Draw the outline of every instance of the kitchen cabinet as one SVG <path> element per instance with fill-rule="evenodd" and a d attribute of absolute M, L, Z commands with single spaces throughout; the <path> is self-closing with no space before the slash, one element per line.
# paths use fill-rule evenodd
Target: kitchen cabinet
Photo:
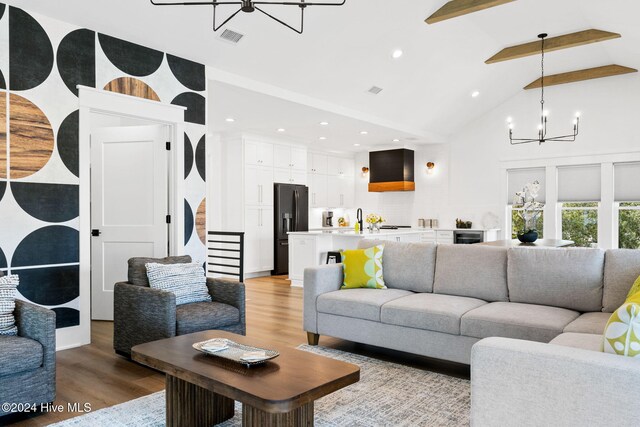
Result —
<path fill-rule="evenodd" d="M 323 154 L 315 153 L 310 153 L 308 160 L 308 174 L 319 174 L 326 175 L 328 172 L 328 156 Z"/>
<path fill-rule="evenodd" d="M 310 206 L 314 208 L 321 207 L 328 207 L 328 190 L 327 175 L 309 175 L 309 200 Z"/>
<path fill-rule="evenodd" d="M 344 158 L 336 157 L 328 157 L 328 175 L 341 176 L 355 176 L 355 163 L 353 159 Z"/>
<path fill-rule="evenodd" d="M 332 208 L 350 208 L 354 206 L 355 198 L 355 185 L 353 177 L 343 176 L 327 176 L 327 207 Z"/>
<path fill-rule="evenodd" d="M 287 169 L 274 169 L 274 182 L 279 183 L 292 184 L 307 185 L 307 175 L 306 171 L 302 171 Z"/>
<path fill-rule="evenodd" d="M 245 207 L 245 247 L 244 258 L 245 272 L 248 274 L 272 270 L 274 261 L 273 211 L 273 207 Z"/>
<path fill-rule="evenodd" d="M 258 141 L 250 139 L 244 139 L 244 154 L 245 164 L 249 165 L 260 166 L 273 167 L 274 163 L 274 148 L 273 144 Z"/>
<path fill-rule="evenodd" d="M 297 236 L 294 238 L 289 238 L 289 276 L 290 280 L 302 281 L 304 274 L 304 269 L 310 266 L 315 266 L 319 264 L 318 255 L 316 248 L 316 241 L 315 237 L 309 236 Z"/>
<path fill-rule="evenodd" d="M 273 168 L 268 168 L 256 166 L 245 166 L 245 172 L 244 201 L 245 206 L 273 206 L 273 194 L 274 172 Z"/>
<path fill-rule="evenodd" d="M 453 244 L 454 242 L 454 232 L 451 230 L 437 230 L 436 233 L 436 240 L 438 244 Z"/>
<path fill-rule="evenodd" d="M 280 145 L 276 144 L 273 149 L 274 155 L 274 167 L 281 169 L 290 169 L 300 171 L 307 171 L 307 153 L 306 149 L 292 146 Z"/>

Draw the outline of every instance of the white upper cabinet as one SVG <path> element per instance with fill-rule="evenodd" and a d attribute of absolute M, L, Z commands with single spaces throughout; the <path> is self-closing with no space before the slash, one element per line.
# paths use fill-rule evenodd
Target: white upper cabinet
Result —
<path fill-rule="evenodd" d="M 328 174 L 331 175 L 354 176 L 355 174 L 354 167 L 355 169 L 355 164 L 353 159 L 342 158 L 336 157 L 328 157 Z"/>
<path fill-rule="evenodd" d="M 327 155 L 320 154 L 316 153 L 311 153 L 309 156 L 309 163 L 308 172 L 311 174 L 328 174 L 328 159 Z"/>
<path fill-rule="evenodd" d="M 327 189 L 327 175 L 311 175 L 309 178 L 309 202 L 311 207 L 327 207 L 328 203 L 327 196 L 328 198 Z"/>
<path fill-rule="evenodd" d="M 255 140 L 245 139 L 244 145 L 245 149 L 245 164 L 249 165 L 273 167 L 274 157 L 274 148 L 273 144 L 256 141 Z"/>
<path fill-rule="evenodd" d="M 355 185 L 353 177 L 343 176 L 333 176 L 331 175 L 327 177 L 327 203 L 329 208 L 350 208 L 354 207 L 355 199 Z"/>
<path fill-rule="evenodd" d="M 280 145 L 274 145 L 274 168 L 287 169 L 306 171 L 307 167 L 307 149 L 292 146 Z"/>
<path fill-rule="evenodd" d="M 269 206 L 273 205 L 273 191 L 274 173 L 273 169 L 253 166 L 245 166 L 245 184 L 244 188 L 245 198 L 245 206 Z"/>

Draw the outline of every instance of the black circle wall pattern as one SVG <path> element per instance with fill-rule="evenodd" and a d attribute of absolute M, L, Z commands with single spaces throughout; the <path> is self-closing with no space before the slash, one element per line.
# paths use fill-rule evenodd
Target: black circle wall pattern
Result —
<path fill-rule="evenodd" d="M 18 289 L 21 294 L 29 300 L 35 303 L 43 305 L 59 305 L 68 303 L 79 297 L 79 265 L 61 266 L 43 267 L 23 269 L 19 271 L 20 283 Z"/>
<path fill-rule="evenodd" d="M 184 234 L 184 245 L 187 245 L 193 233 L 194 224 L 194 220 L 193 211 L 190 206 L 186 199 L 184 201 L 184 214 L 185 222 L 184 227 L 185 225 Z"/>
<path fill-rule="evenodd" d="M 204 91 L 206 82 L 205 71 L 205 66 L 201 64 L 182 58 L 167 54 L 167 61 L 173 74 L 179 82 L 189 89 L 196 91 Z"/>
<path fill-rule="evenodd" d="M 56 57 L 57 67 L 61 77 L 64 83 L 71 92 L 77 96 L 78 92 L 77 85 L 82 85 L 91 87 L 95 87 L 96 82 L 95 51 L 95 32 L 87 29 L 81 29 L 70 32 L 62 40 L 58 48 Z"/>
<path fill-rule="evenodd" d="M 10 183 L 13 196 L 20 207 L 29 215 L 42 221 L 55 223 L 60 222 L 66 222 L 79 216 L 79 185 L 74 185 L 19 182 L 14 182 Z"/>
<path fill-rule="evenodd" d="M 5 4 L 0 3 L 0 21 L 3 18 L 6 6 L 5 5 Z"/>
<path fill-rule="evenodd" d="M 20 243 L 13 254 L 11 267 L 18 267 L 40 265 L 48 265 L 74 263 L 79 262 L 79 234 L 77 230 L 66 226 L 55 225 L 41 228 L 29 234 Z"/>
<path fill-rule="evenodd" d="M 184 137 L 184 178 L 186 179 L 189 175 L 193 166 L 194 156 L 193 147 L 191 142 L 187 134 L 185 132 Z"/>
<path fill-rule="evenodd" d="M 171 103 L 171 104 L 183 106 L 187 108 L 185 112 L 185 121 L 203 125 L 205 124 L 205 110 L 206 100 L 202 95 L 192 92 L 185 92 L 175 97 Z"/>
<path fill-rule="evenodd" d="M 79 111 L 77 110 L 68 115 L 63 121 L 58 131 L 57 142 L 58 151 L 65 166 L 77 177 L 79 177 Z"/>
<path fill-rule="evenodd" d="M 7 259 L 1 247 L 0 249 L 0 269 L 6 269 L 7 267 Z"/>
<path fill-rule="evenodd" d="M 199 141 L 196 148 L 195 155 L 195 159 L 196 167 L 200 176 L 202 180 L 206 182 L 206 135 L 203 135 Z"/>
<path fill-rule="evenodd" d="M 53 47 L 47 34 L 41 25 L 32 17 L 21 9 L 9 7 L 9 85 L 11 90 L 26 90 L 34 88 L 44 82 L 50 74 L 53 68 L 54 58 Z"/>
<path fill-rule="evenodd" d="M 138 77 L 147 76 L 154 73 L 161 66 L 165 53 L 123 40 L 99 33 L 98 38 L 103 51 L 112 64 L 122 71 L 130 75 Z"/>
<path fill-rule="evenodd" d="M 80 323 L 80 318 L 78 310 L 66 307 L 59 307 L 51 309 L 56 313 L 56 329 L 60 329 L 69 327 L 78 326 Z"/>
<path fill-rule="evenodd" d="M 3 74 L 1 70 L 0 71 L 0 89 L 6 89 L 6 82 Z"/>
<path fill-rule="evenodd" d="M 1 202 L 4 196 L 6 190 L 7 184 L 7 182 L 5 181 L 0 181 L 0 202 Z"/>

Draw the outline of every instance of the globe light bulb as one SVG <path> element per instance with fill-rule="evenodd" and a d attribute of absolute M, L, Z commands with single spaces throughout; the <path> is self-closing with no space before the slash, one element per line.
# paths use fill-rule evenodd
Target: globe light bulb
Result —
<path fill-rule="evenodd" d="M 576 112 L 575 116 L 576 118 L 580 118 L 581 114 L 580 112 Z"/>

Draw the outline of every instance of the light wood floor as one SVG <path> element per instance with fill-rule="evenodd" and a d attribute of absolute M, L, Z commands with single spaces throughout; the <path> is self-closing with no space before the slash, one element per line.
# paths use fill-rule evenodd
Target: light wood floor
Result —
<path fill-rule="evenodd" d="M 111 322 L 93 321 L 92 326 L 92 344 L 78 348 L 57 352 L 57 396 L 55 404 L 80 403 L 89 403 L 94 411 L 153 393 L 164 389 L 164 375 L 128 360 L 115 354 L 112 347 L 113 327 Z M 288 281 L 279 277 L 270 277 L 247 280 L 247 336 L 267 339 L 279 345 L 294 347 L 306 342 L 306 334 L 302 329 L 302 289 L 290 287 Z M 322 336 L 319 345 L 340 349 L 406 365 L 465 378 L 469 377 L 469 367 L 398 352 Z M 61 413 L 42 413 L 28 416 L 20 414 L 0 418 L 0 425 L 29 426 L 43 426 L 79 415 L 65 411 Z"/>

